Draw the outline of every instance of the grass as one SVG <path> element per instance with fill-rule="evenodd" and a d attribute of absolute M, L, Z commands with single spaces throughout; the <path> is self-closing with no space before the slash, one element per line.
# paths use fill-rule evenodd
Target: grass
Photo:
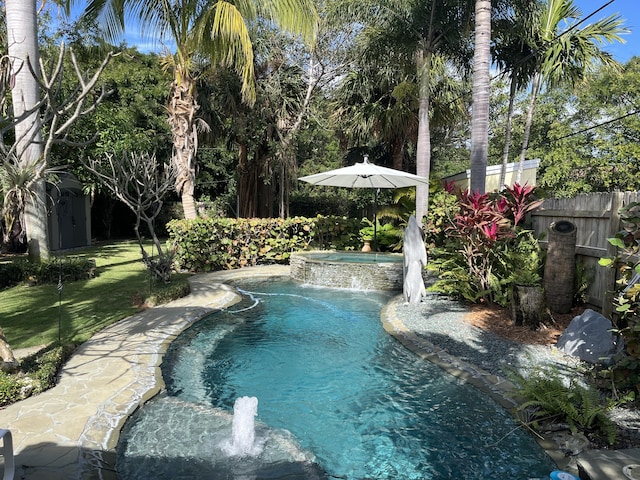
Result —
<path fill-rule="evenodd" d="M 32 286 L 20 285 L 0 291 L 0 324 L 9 343 L 13 349 L 52 344 L 58 341 L 59 334 L 62 342 L 81 343 L 103 328 L 138 311 L 145 302 L 155 296 L 163 297 L 163 293 L 185 283 L 189 274 L 174 274 L 171 287 L 152 281 L 148 272 L 141 260 L 140 249 L 136 241 L 125 241 L 99 245 L 66 255 L 90 258 L 96 262 L 96 278 L 64 283 L 60 295 L 56 284 L 51 284 Z"/>

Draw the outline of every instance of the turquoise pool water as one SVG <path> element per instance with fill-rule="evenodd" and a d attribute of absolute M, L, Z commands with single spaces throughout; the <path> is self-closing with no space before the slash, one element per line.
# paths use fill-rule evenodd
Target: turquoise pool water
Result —
<path fill-rule="evenodd" d="M 151 401 L 125 425 L 119 447 L 118 474 L 124 480 L 195 478 L 299 479 L 316 478 L 366 479 L 544 479 L 555 466 L 534 440 L 516 424 L 505 411 L 486 396 L 411 353 L 382 330 L 378 313 L 389 297 L 381 292 L 358 292 L 301 286 L 288 280 L 245 282 L 239 286 L 248 293 L 244 302 L 231 308 L 238 313 L 221 312 L 210 316 L 188 329 L 173 343 L 162 366 L 168 392 Z M 258 435 L 266 444 L 259 458 L 229 459 L 220 454 L 220 441 L 230 433 L 230 414 L 235 400 L 243 395 L 258 397 Z"/>

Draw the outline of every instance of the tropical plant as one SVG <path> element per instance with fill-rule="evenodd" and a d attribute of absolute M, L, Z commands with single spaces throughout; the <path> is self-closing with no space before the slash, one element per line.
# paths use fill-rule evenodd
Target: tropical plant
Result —
<path fill-rule="evenodd" d="M 137 216 L 134 228 L 144 262 L 153 275 L 166 283 L 170 281 L 173 259 L 173 252 L 164 248 L 157 235 L 155 223 L 162 210 L 164 199 L 174 184 L 176 172 L 171 165 L 159 165 L 155 157 L 145 153 L 131 153 L 125 152 L 121 158 L 116 159 L 108 154 L 105 165 L 101 165 L 101 160 L 90 159 L 84 163 L 85 167 L 96 176 L 97 180 L 109 191 L 129 208 Z M 142 223 L 150 235 L 157 252 L 157 258 L 149 254 L 144 247 Z"/>
<path fill-rule="evenodd" d="M 249 25 L 261 19 L 274 23 L 294 33 L 301 33 L 307 41 L 312 42 L 317 28 L 317 16 L 314 4 L 310 0 L 245 2 L 185 0 L 180 2 L 156 0 L 91 0 L 86 9 L 87 16 L 99 16 L 104 20 L 105 34 L 112 39 L 118 37 L 124 28 L 126 13 L 130 12 L 137 15 L 144 33 L 151 33 L 175 42 L 176 53 L 167 53 L 163 58 L 163 65 L 173 73 L 173 80 L 169 94 L 168 113 L 173 136 L 173 151 L 172 160 L 177 172 L 175 188 L 182 199 L 185 218 L 195 218 L 197 214 L 194 196 L 196 177 L 196 155 L 198 143 L 198 130 L 207 127 L 198 117 L 197 80 L 207 66 L 202 63 L 203 58 L 210 61 L 208 68 L 216 68 L 221 66 L 235 68 L 242 78 L 241 94 L 244 101 L 251 105 L 255 100 L 254 55 Z"/>
<path fill-rule="evenodd" d="M 41 124 L 37 109 L 40 101 L 40 94 L 38 82 L 39 66 L 39 57 L 36 14 L 36 0 L 5 0 L 5 14 L 8 36 L 8 54 L 12 61 L 11 67 L 14 75 L 2 77 L 6 80 L 12 79 L 12 96 L 13 120 L 23 119 L 15 124 L 15 140 L 16 144 L 15 155 L 23 168 L 35 168 L 36 176 L 33 180 L 32 195 L 25 199 L 25 213 L 23 226 L 26 230 L 29 241 L 29 251 L 31 256 L 36 259 L 49 257 L 45 180 L 41 175 L 46 167 L 46 161 L 43 155 Z"/>
<path fill-rule="evenodd" d="M 548 0 L 542 9 L 534 32 L 536 36 L 534 43 L 535 49 L 536 69 L 531 81 L 529 105 L 526 116 L 518 173 L 515 181 L 520 182 L 526 156 L 536 100 L 540 89 L 545 84 L 551 88 L 566 82 L 574 87 L 584 82 L 585 78 L 600 65 L 615 67 L 617 63 L 609 53 L 602 50 L 600 46 L 607 43 L 622 42 L 621 34 L 627 33 L 628 29 L 622 27 L 623 21 L 619 15 L 613 15 L 581 27 L 581 10 L 570 0 Z M 564 30 L 560 31 L 565 26 Z"/>
<path fill-rule="evenodd" d="M 630 387 L 640 391 L 640 261 L 637 257 L 640 253 L 640 202 L 632 202 L 620 209 L 620 221 L 623 228 L 615 237 L 608 239 L 609 243 L 618 249 L 618 254 L 613 257 L 601 258 L 598 264 L 611 268 L 617 268 L 618 272 L 617 289 L 614 299 L 614 309 L 616 316 L 616 324 L 618 333 L 624 338 L 625 344 L 624 354 L 611 368 L 611 374 L 615 383 L 620 387 Z"/>
<path fill-rule="evenodd" d="M 616 405 L 613 401 L 602 400 L 599 391 L 594 386 L 581 384 L 573 377 L 565 380 L 556 369 L 539 367 L 531 371 L 526 375 L 514 371 L 510 371 L 510 379 L 517 386 L 514 394 L 522 403 L 517 407 L 523 421 L 537 430 L 542 430 L 546 423 L 557 422 L 567 422 L 572 433 L 582 432 L 594 434 L 610 445 L 614 444 L 618 433 L 616 424 L 607 416 L 607 412 Z"/>
<path fill-rule="evenodd" d="M 517 266 L 526 267 L 532 272 L 540 268 L 539 264 L 528 266 L 523 258 L 531 253 L 531 237 L 523 233 L 522 224 L 526 214 L 538 206 L 541 202 L 532 198 L 534 187 L 516 184 L 495 196 L 457 190 L 456 195 L 458 202 L 450 211 L 445 213 L 448 223 L 443 229 L 444 234 L 444 244 L 431 250 L 431 260 L 426 268 L 438 272 L 439 278 L 431 288 L 447 294 L 458 295 L 470 301 L 496 302 L 504 305 L 508 302 L 511 285 L 517 281 L 513 268 Z M 525 251 L 521 258 L 516 258 L 515 252 Z M 454 192 L 453 185 L 448 185 L 449 192 Z"/>
<path fill-rule="evenodd" d="M 475 0 L 475 33 L 473 71 L 472 111 L 471 128 L 470 190 L 479 194 L 485 193 L 486 171 L 488 150 L 490 81 L 490 72 L 491 56 L 490 52 L 491 34 L 491 0 Z"/>

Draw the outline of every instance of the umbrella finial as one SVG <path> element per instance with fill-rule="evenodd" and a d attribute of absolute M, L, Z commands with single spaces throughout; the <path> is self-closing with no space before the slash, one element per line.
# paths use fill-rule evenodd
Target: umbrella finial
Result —
<path fill-rule="evenodd" d="M 364 163 L 368 163 L 369 157 L 369 155 L 368 154 L 364 154 L 363 156 L 364 160 Z"/>

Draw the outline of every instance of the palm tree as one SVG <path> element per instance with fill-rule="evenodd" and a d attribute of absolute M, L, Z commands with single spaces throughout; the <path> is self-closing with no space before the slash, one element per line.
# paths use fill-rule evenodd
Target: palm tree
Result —
<path fill-rule="evenodd" d="M 516 8 L 513 13 L 506 18 L 499 18 L 494 22 L 496 26 L 495 47 L 495 61 L 504 75 L 509 77 L 509 99 L 505 129 L 505 141 L 503 151 L 503 157 L 499 185 L 500 191 L 504 188 L 506 180 L 506 170 L 509 159 L 511 140 L 511 131 L 516 93 L 524 88 L 531 80 L 535 71 L 535 60 L 533 42 L 530 32 L 533 28 L 532 24 L 536 14 L 532 8 Z"/>
<path fill-rule="evenodd" d="M 622 25 L 623 21 L 619 15 L 612 15 L 593 23 L 580 28 L 582 14 L 579 8 L 574 5 L 573 0 L 548 0 L 541 13 L 537 36 L 537 49 L 540 53 L 536 58 L 536 70 L 533 76 L 529 101 L 525 124 L 522 147 L 516 181 L 520 182 L 524 166 L 537 95 L 544 84 L 553 87 L 562 83 L 568 83 L 573 87 L 584 81 L 588 75 L 602 65 L 614 67 L 618 64 L 609 53 L 602 50 L 600 45 L 617 41 L 624 42 L 620 35 L 629 32 Z M 566 24 L 567 28 L 560 33 L 560 26 Z"/>
<path fill-rule="evenodd" d="M 317 14 L 312 0 L 264 0 L 252 2 L 219 0 L 204 2 L 200 0 L 92 0 L 84 13 L 89 16 L 101 16 L 108 38 L 117 39 L 124 29 L 125 12 L 130 12 L 138 17 L 144 33 L 149 33 L 175 41 L 175 53 L 165 55 L 163 59 L 164 65 L 173 72 L 173 79 L 168 104 L 168 115 L 173 137 L 172 161 L 177 168 L 176 191 L 181 195 L 185 218 L 195 218 L 197 214 L 194 197 L 196 170 L 196 155 L 198 144 L 198 127 L 205 127 L 204 122 L 199 122 L 197 116 L 198 108 L 196 86 L 199 67 L 203 58 L 212 68 L 223 66 L 236 68 L 242 80 L 242 96 L 245 102 L 251 105 L 255 100 L 253 48 L 249 32 L 251 23 L 264 19 L 292 32 L 301 34 L 307 42 L 312 42 L 317 29 Z"/>
<path fill-rule="evenodd" d="M 490 63 L 491 57 L 490 53 L 491 35 L 491 0 L 475 0 L 475 37 L 473 79 L 471 133 L 471 167 L 470 190 L 481 194 L 485 192 L 486 171 L 488 150 L 488 129 L 490 85 Z"/>
<path fill-rule="evenodd" d="M 404 63 L 411 60 L 417 87 L 416 174 L 425 177 L 430 177 L 431 163 L 430 115 L 432 108 L 431 102 L 434 85 L 433 78 L 433 68 L 442 58 L 457 59 L 461 65 L 466 66 L 466 40 L 465 33 L 468 29 L 471 16 L 472 1 L 446 0 L 433 0 L 426 2 L 419 0 L 398 0 L 391 2 L 353 0 L 345 2 L 357 10 L 359 21 L 366 26 L 362 30 L 363 34 L 369 36 L 369 43 L 377 35 L 377 46 L 383 46 L 390 55 L 388 59 L 404 58 Z M 418 186 L 416 192 L 416 218 L 420 221 L 427 214 L 429 190 L 427 186 Z"/>
<path fill-rule="evenodd" d="M 20 168 L 33 170 L 34 174 L 28 186 L 33 194 L 28 196 L 25 203 L 25 221 L 30 257 L 37 260 L 48 258 L 49 254 L 47 217 L 46 210 L 46 191 L 44 175 L 46 164 L 43 154 L 41 123 L 37 108 L 40 93 L 37 75 L 39 71 L 39 57 L 35 0 L 5 0 L 5 15 L 7 31 L 8 54 L 12 64 L 12 79 L 14 83 L 11 94 L 14 118 L 25 118 L 15 124 L 15 152 Z"/>

